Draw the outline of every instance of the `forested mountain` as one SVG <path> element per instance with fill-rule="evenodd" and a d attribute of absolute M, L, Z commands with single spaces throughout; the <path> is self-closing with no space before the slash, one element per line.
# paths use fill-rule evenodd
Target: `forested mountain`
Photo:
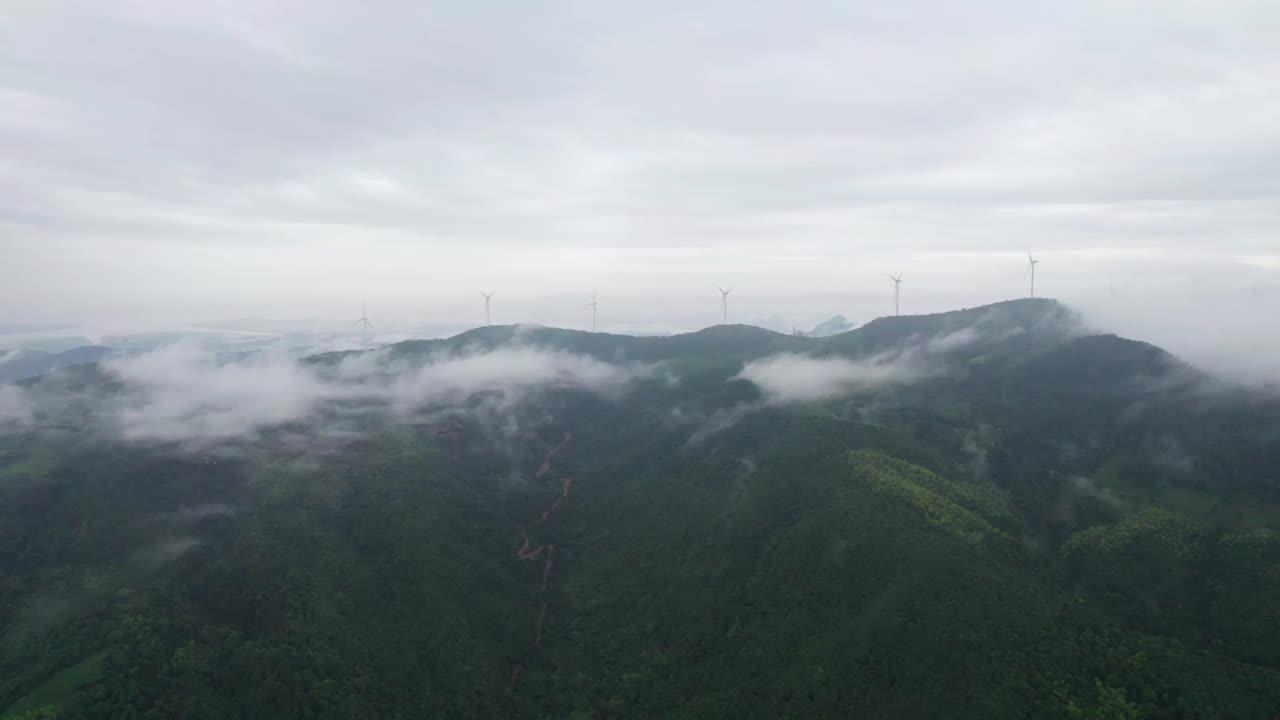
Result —
<path fill-rule="evenodd" d="M 1207 376 L 1148 344 L 1092 332 L 1053 300 L 1024 300 L 939 315 L 885 318 L 832 338 L 793 337 L 733 324 L 681 336 L 642 338 L 519 326 L 481 328 L 453 338 L 291 361 L 212 363 L 181 350 L 76 367 L 0 391 L 0 718 L 659 718 L 1271 718 L 1280 702 L 1280 399 Z"/>

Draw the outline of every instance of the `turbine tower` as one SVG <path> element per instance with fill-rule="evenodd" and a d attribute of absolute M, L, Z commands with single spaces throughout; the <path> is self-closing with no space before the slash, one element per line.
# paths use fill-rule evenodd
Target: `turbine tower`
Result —
<path fill-rule="evenodd" d="M 902 279 L 904 273 L 900 272 L 896 277 L 887 273 L 885 275 L 895 283 L 895 316 L 900 316 L 900 306 L 899 302 L 900 296 L 900 286 Z"/>
<path fill-rule="evenodd" d="M 364 326 L 362 328 L 362 341 L 364 346 L 368 346 L 368 334 L 371 324 L 367 316 L 367 305 L 362 303 L 362 317 L 354 323 Z"/>
<path fill-rule="evenodd" d="M 728 296 L 733 290 L 733 288 L 726 289 L 716 286 L 722 296 L 721 301 L 722 320 L 723 324 L 727 324 L 727 318 Z"/>
<path fill-rule="evenodd" d="M 598 306 L 597 295 L 594 291 L 593 294 L 592 301 L 585 306 L 592 308 L 592 331 L 594 334 L 597 330 L 597 326 Z"/>
<path fill-rule="evenodd" d="M 489 293 L 479 292 L 485 299 L 485 306 L 486 326 L 491 326 L 491 321 L 490 309 L 491 303 L 491 298 L 496 294 L 496 290 Z"/>
<path fill-rule="evenodd" d="M 1035 267 L 1038 262 L 1032 255 L 1030 251 L 1028 251 L 1028 256 L 1029 262 L 1028 271 L 1030 275 L 1030 297 L 1035 299 Z"/>

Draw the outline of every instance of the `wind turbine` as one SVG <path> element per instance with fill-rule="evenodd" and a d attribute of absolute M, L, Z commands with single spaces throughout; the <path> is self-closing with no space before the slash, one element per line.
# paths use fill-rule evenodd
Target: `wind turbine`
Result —
<path fill-rule="evenodd" d="M 368 346 L 368 332 L 371 324 L 367 316 L 367 305 L 362 303 L 362 316 L 359 320 L 355 321 L 355 324 L 363 325 L 363 339 L 362 341 L 364 346 Z"/>
<path fill-rule="evenodd" d="M 491 326 L 491 317 L 490 312 L 491 298 L 496 294 L 496 290 L 489 293 L 479 292 L 485 299 L 485 306 L 486 326 Z"/>
<path fill-rule="evenodd" d="M 598 307 L 597 295 L 594 291 L 593 294 L 592 301 L 585 306 L 592 308 L 592 333 L 596 332 L 597 325 Z"/>
<path fill-rule="evenodd" d="M 727 315 L 728 297 L 734 288 L 724 289 L 717 285 L 717 288 L 722 296 L 721 305 L 723 324 L 727 324 Z"/>
<path fill-rule="evenodd" d="M 900 307 L 899 301 L 900 297 L 900 286 L 904 273 L 900 272 L 896 277 L 887 273 L 885 275 L 895 283 L 895 316 L 900 315 L 899 307 Z"/>
<path fill-rule="evenodd" d="M 1030 251 L 1028 251 L 1028 256 L 1029 262 L 1028 271 L 1030 275 L 1030 297 L 1035 298 L 1035 266 L 1040 261 L 1034 259 Z"/>

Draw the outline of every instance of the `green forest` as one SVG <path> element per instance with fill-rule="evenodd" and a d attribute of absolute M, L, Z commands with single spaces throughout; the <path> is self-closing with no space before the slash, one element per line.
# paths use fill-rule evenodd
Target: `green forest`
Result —
<path fill-rule="evenodd" d="M 128 391 L 107 369 L 84 365 L 23 384 L 32 397 L 60 398 L 58 414 L 0 431 L 0 719 L 101 718 L 1038 718 L 1072 720 L 1271 718 L 1280 716 L 1280 398 L 1208 377 L 1151 345 L 1090 331 L 1052 300 L 1024 300 L 939 315 L 885 318 L 843 335 L 816 340 L 731 324 L 681 336 L 644 338 L 540 328 L 491 327 L 446 340 L 406 342 L 376 353 L 411 368 L 511 347 L 538 348 L 629 370 L 626 388 L 610 393 L 560 379 L 514 396 L 484 385 L 410 413 L 389 413 L 341 397 L 316 416 L 213 443 L 137 442 L 103 430 L 92 407 Z M 790 400 L 751 372 L 778 356 L 870 370 L 883 381 L 851 381 L 834 392 Z M 358 352 L 307 358 L 316 373 L 362 360 Z"/>

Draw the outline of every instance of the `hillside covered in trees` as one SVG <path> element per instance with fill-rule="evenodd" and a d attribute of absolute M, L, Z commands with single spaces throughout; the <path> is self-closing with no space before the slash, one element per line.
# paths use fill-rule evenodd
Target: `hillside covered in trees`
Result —
<path fill-rule="evenodd" d="M 455 337 L 285 362 L 271 359 L 207 360 L 184 348 L 69 368 L 0 389 L 0 564 L 0 718 L 817 718 L 1269 718 L 1280 708 L 1280 399 L 1212 378 L 1147 344 L 1091 331 L 1053 300 L 1024 300 L 946 314 L 882 319 L 832 338 L 791 337 L 747 326 L 721 326 L 682 336 L 643 338 L 526 327 L 487 327 Z"/>

